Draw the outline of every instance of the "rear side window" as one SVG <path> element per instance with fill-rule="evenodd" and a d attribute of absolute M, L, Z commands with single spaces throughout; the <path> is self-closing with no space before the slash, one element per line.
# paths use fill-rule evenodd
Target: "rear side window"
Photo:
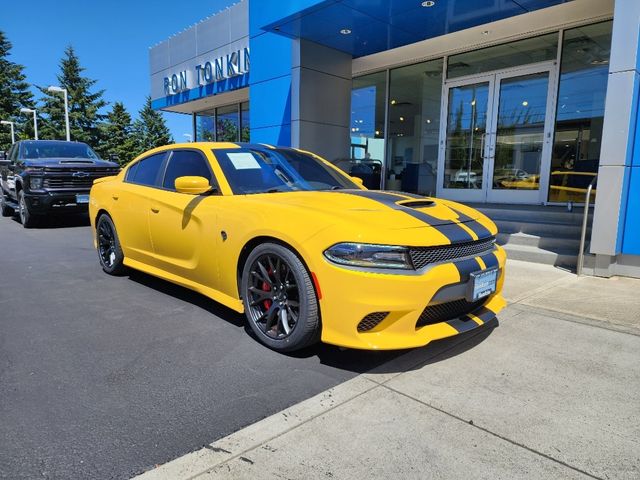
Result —
<path fill-rule="evenodd" d="M 126 181 L 132 183 L 149 186 L 157 186 L 161 169 L 166 153 L 155 154 L 143 159 L 132 166 L 127 172 Z"/>
<path fill-rule="evenodd" d="M 212 174 L 207 160 L 200 152 L 192 150 L 175 150 L 169 161 L 164 177 L 163 188 L 175 190 L 175 180 L 180 177 L 185 176 L 198 176 L 206 178 L 212 186 Z"/>

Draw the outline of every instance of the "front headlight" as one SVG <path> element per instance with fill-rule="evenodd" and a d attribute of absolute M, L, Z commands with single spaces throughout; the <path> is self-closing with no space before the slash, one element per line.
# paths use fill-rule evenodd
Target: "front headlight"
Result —
<path fill-rule="evenodd" d="M 30 189 L 32 190 L 36 190 L 41 189 L 43 182 L 43 178 L 41 177 L 33 176 L 31 177 L 30 178 Z"/>
<path fill-rule="evenodd" d="M 327 259 L 334 263 L 351 266 L 396 269 L 409 269 L 413 270 L 413 266 L 411 262 L 408 249 L 404 247 L 398 246 L 381 245 L 354 243 L 339 243 L 325 250 L 324 254 Z"/>

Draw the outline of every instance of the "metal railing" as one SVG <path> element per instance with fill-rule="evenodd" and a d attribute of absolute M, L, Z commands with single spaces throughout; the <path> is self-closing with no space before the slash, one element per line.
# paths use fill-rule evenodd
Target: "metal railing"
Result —
<path fill-rule="evenodd" d="M 592 191 L 593 187 L 597 180 L 597 176 L 595 176 L 590 183 L 586 191 L 582 225 L 580 243 L 579 252 L 577 262 L 576 272 L 577 276 L 581 276 L 583 271 L 584 263 L 584 252 L 586 240 L 586 233 L 588 222 L 589 211 L 590 203 L 590 198 Z"/>

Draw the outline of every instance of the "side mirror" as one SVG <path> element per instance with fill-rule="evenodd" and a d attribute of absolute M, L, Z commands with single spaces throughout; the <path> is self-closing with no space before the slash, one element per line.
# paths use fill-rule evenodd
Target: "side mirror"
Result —
<path fill-rule="evenodd" d="M 205 177 L 197 176 L 185 176 L 176 178 L 175 183 L 175 188 L 178 193 L 181 193 L 195 195 L 199 195 L 208 192 L 211 188 L 209 181 Z"/>
<path fill-rule="evenodd" d="M 6 160 L 7 158 L 7 152 L 5 151 L 0 151 L 0 160 Z"/>
<path fill-rule="evenodd" d="M 353 176 L 350 176 L 351 180 L 360 186 L 364 186 L 364 182 L 362 178 Z"/>

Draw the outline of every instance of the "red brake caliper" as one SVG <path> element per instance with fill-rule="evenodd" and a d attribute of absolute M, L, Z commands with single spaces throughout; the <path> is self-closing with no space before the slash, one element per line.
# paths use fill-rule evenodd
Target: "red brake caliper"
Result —
<path fill-rule="evenodd" d="M 264 307 L 268 310 L 271 306 L 273 301 L 269 299 L 265 299 L 263 303 Z M 262 290 L 266 292 L 272 291 L 271 290 L 267 282 L 263 282 L 262 285 Z M 271 268 L 268 272 L 269 275 L 273 274 L 272 273 Z"/>

